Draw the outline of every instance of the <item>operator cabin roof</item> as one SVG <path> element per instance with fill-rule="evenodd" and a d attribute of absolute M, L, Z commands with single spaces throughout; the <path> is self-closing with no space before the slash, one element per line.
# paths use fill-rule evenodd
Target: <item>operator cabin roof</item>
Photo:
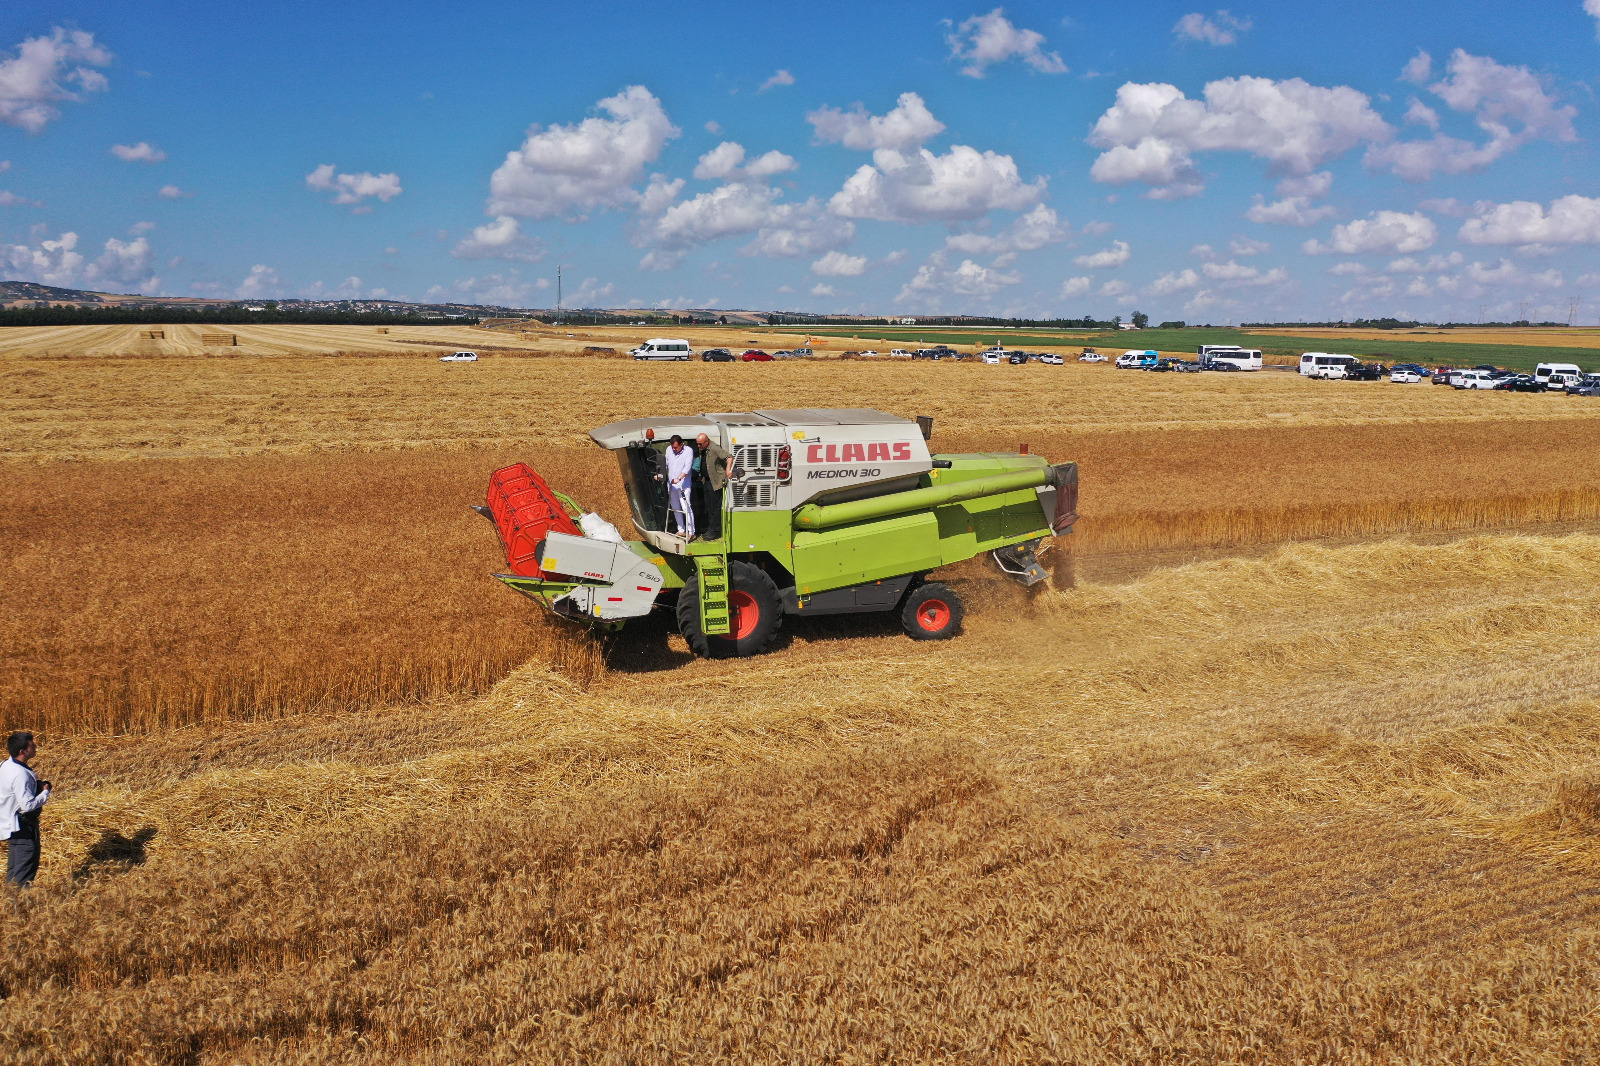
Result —
<path fill-rule="evenodd" d="M 811 427 L 874 425 L 889 425 L 899 427 L 915 427 L 914 421 L 873 409 L 794 409 L 731 413 L 719 413 L 697 416 L 663 416 L 632 419 L 596 428 L 589 433 L 596 443 L 611 451 L 643 439 L 646 429 L 654 429 L 656 441 L 667 441 L 674 433 L 691 442 L 701 432 L 720 440 L 722 427 L 758 426 L 788 426 Z"/>

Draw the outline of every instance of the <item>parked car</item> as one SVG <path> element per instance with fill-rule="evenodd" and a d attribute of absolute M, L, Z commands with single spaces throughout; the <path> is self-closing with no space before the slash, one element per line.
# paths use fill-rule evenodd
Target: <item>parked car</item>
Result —
<path fill-rule="evenodd" d="M 1200 368 L 1203 370 L 1217 372 L 1243 372 L 1243 368 L 1235 362 L 1229 361 L 1214 360 Z"/>
<path fill-rule="evenodd" d="M 744 352 L 742 356 L 743 361 L 772 361 L 773 357 L 764 351 L 752 349 Z"/>
<path fill-rule="evenodd" d="M 1387 369 L 1382 363 L 1363 363 L 1358 362 L 1350 364 L 1346 367 L 1344 378 L 1347 380 L 1374 381 L 1380 380 L 1387 373 Z"/>
<path fill-rule="evenodd" d="M 1013 351 L 1008 354 L 1008 361 L 1010 365 L 1025 365 L 1029 360 L 1028 354 L 1024 351 Z"/>
<path fill-rule="evenodd" d="M 1167 358 L 1160 358 L 1149 364 L 1139 368 L 1151 372 L 1171 372 L 1174 368 L 1172 364 L 1178 360 Z"/>
<path fill-rule="evenodd" d="M 1446 385 L 1451 384 L 1450 380 L 1450 376 L 1456 372 L 1454 368 L 1446 366 L 1440 366 L 1433 371 L 1430 377 L 1432 383 L 1438 385 Z"/>
<path fill-rule="evenodd" d="M 1175 359 L 1171 361 L 1172 368 L 1175 372 L 1192 373 L 1199 373 L 1206 368 L 1198 361 L 1192 360 Z M 1233 369 L 1242 371 L 1242 368 L 1236 367 Z"/>
<path fill-rule="evenodd" d="M 1489 371 L 1481 369 L 1457 371 L 1452 377 L 1452 384 L 1456 389 L 1475 390 L 1489 390 L 1494 388 L 1499 380 Z"/>
<path fill-rule="evenodd" d="M 986 365 L 999 365 L 1002 361 L 1001 352 L 992 349 L 981 352 L 981 360 Z"/>
<path fill-rule="evenodd" d="M 685 339 L 655 338 L 648 340 L 629 352 L 635 360 L 655 360 L 688 361 L 694 353 Z"/>
<path fill-rule="evenodd" d="M 735 361 L 735 357 L 731 350 L 724 348 L 705 349 L 700 356 L 703 362 L 730 362 Z"/>
<path fill-rule="evenodd" d="M 1133 368 L 1144 369 L 1155 365 L 1160 360 L 1157 352 L 1153 350 L 1145 350 L 1141 351 L 1129 350 L 1115 360 L 1115 366 L 1119 368 Z"/>
<path fill-rule="evenodd" d="M 1092 349 L 1084 349 L 1083 353 L 1078 358 L 1078 362 L 1089 363 L 1105 363 L 1109 361 L 1107 356 L 1098 353 Z"/>
<path fill-rule="evenodd" d="M 1495 389 L 1506 391 L 1539 393 L 1549 391 L 1550 386 L 1533 375 L 1525 374 L 1514 374 L 1499 379 L 1494 386 Z"/>
<path fill-rule="evenodd" d="M 1408 367 L 1397 366 L 1391 369 L 1389 377 L 1391 382 L 1400 383 L 1421 383 L 1424 379 L 1422 374 L 1415 370 Z"/>
<path fill-rule="evenodd" d="M 864 358 L 873 357 L 877 357 L 879 353 L 874 350 L 864 350 L 857 353 L 858 356 Z"/>
<path fill-rule="evenodd" d="M 911 358 L 921 360 L 932 360 L 936 361 L 940 358 L 940 354 L 935 349 L 927 348 L 918 348 L 912 354 Z"/>
<path fill-rule="evenodd" d="M 803 358 L 812 356 L 815 354 L 812 348 L 805 347 L 790 350 L 784 354 L 791 357 Z"/>
<path fill-rule="evenodd" d="M 1041 353 L 1038 357 L 1039 362 L 1048 365 L 1064 365 L 1064 359 L 1061 354 L 1053 352 Z"/>
<path fill-rule="evenodd" d="M 889 353 L 891 357 L 898 358 L 913 358 L 912 352 L 908 350 L 900 348 L 893 348 Z"/>
<path fill-rule="evenodd" d="M 440 361 L 449 363 L 462 362 L 474 362 L 478 361 L 479 357 L 477 353 L 472 351 L 456 351 L 440 357 Z"/>
<path fill-rule="evenodd" d="M 1600 373 L 1585 374 L 1577 383 L 1569 383 L 1565 391 L 1570 396 L 1600 397 Z"/>

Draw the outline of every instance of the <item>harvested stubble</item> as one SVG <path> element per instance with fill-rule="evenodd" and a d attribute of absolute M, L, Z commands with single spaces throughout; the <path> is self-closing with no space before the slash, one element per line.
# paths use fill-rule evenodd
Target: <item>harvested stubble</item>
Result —
<path fill-rule="evenodd" d="M 1548 395 L 1468 393 L 1425 385 L 1312 382 L 1290 374 L 1156 375 L 1079 365 L 1025 367 L 824 361 L 659 364 L 594 358 L 488 359 L 476 364 L 444 365 L 427 353 L 416 357 L 351 360 L 323 357 L 24 361 L 0 359 L 0 457 L 26 460 L 235 455 L 350 448 L 386 450 L 428 446 L 510 447 L 584 445 L 592 427 L 639 414 L 779 408 L 875 406 L 898 413 L 934 416 L 937 443 L 997 436 L 1008 446 L 1071 434 L 1308 426 L 1447 425 L 1530 422 L 1553 426 L 1600 423 L 1600 403 Z M 1338 450 L 1322 457 L 1323 464 L 1340 462 Z"/>
<path fill-rule="evenodd" d="M 1437 546 L 1291 547 L 1264 559 L 1211 562 L 1031 600 L 965 581 L 970 598 L 996 597 L 959 642 L 930 647 L 868 628 L 846 640 L 821 626 L 797 626 L 780 658 L 609 677 L 584 692 L 529 668 L 478 700 L 257 725 L 205 726 L 137 739 L 59 741 L 45 753 L 61 797 L 51 808 L 50 847 L 73 860 L 106 829 L 155 828 L 144 865 L 92 874 L 70 887 L 62 861 L 8 919 L 33 931 L 0 943 L 0 1034 L 18 1061 L 559 1061 L 1584 1062 L 1597 1046 L 1600 837 L 1584 824 L 1552 817 L 1595 772 L 1600 725 L 1600 582 L 1592 570 L 1600 539 L 1496 537 Z"/>

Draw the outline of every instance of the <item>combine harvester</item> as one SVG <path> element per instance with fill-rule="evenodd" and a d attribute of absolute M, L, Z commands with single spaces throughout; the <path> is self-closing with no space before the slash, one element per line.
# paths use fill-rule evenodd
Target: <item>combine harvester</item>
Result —
<path fill-rule="evenodd" d="M 807 616 L 896 611 L 906 632 L 916 640 L 954 637 L 962 621 L 963 603 L 949 586 L 926 579 L 930 571 L 990 552 L 1001 569 L 1027 587 L 1047 577 L 1034 552 L 1047 537 L 1069 533 L 1077 519 L 1077 466 L 1027 454 L 929 454 L 930 418 L 913 421 L 867 409 L 807 409 L 632 419 L 594 429 L 589 436 L 617 456 L 639 541 L 622 541 L 609 526 L 551 487 L 524 463 L 493 473 L 486 506 L 474 508 L 496 523 L 511 572 L 494 576 L 564 617 L 611 629 L 656 609 L 670 610 L 692 650 L 702 657 L 751 656 L 765 651 L 787 615 Z M 723 492 L 721 538 L 692 540 L 670 531 L 664 453 L 673 434 L 691 444 L 702 432 L 733 456 L 732 474 Z"/>

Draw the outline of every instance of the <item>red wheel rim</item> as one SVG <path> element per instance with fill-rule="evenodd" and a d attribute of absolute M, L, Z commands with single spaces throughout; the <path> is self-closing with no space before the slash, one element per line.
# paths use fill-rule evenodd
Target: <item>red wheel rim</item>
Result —
<path fill-rule="evenodd" d="M 731 628 L 733 640 L 741 640 L 747 638 L 754 632 L 760 620 L 760 609 L 754 597 L 746 591 L 734 590 L 729 594 L 729 604 L 732 624 Z"/>
<path fill-rule="evenodd" d="M 951 616 L 951 610 L 945 601 L 938 599 L 928 599 L 919 606 L 916 616 L 919 626 L 924 630 L 930 632 L 937 632 L 948 626 Z"/>

